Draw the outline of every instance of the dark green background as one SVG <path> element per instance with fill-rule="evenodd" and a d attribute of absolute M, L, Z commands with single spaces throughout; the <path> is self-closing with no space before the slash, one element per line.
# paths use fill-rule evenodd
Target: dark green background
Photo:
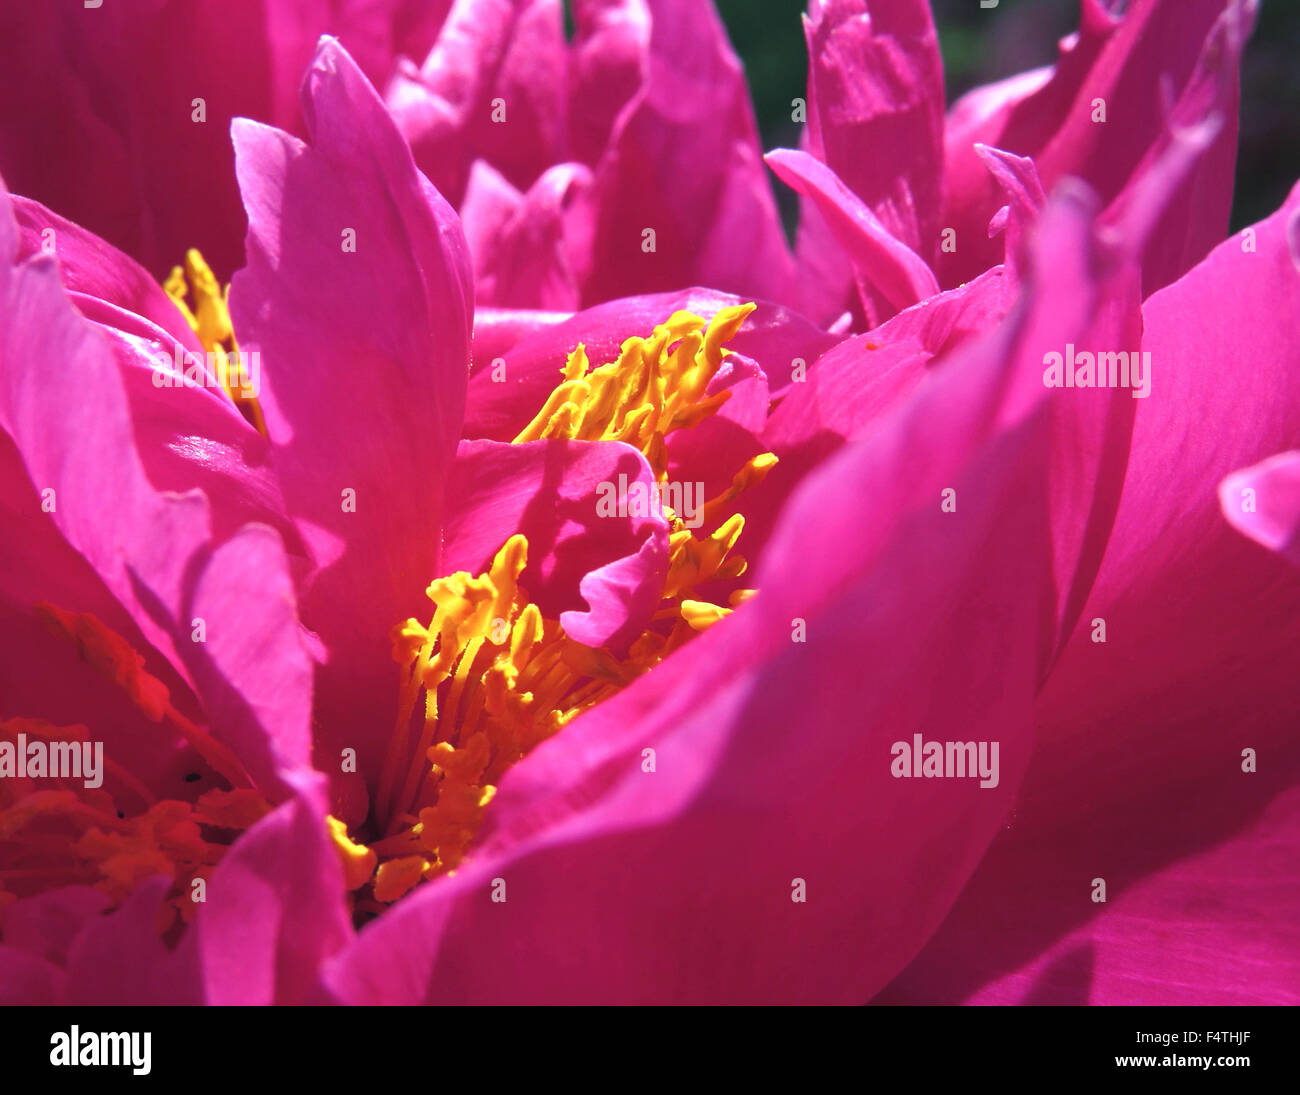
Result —
<path fill-rule="evenodd" d="M 1234 229 L 1261 219 L 1278 208 L 1300 173 L 1300 0 L 1263 0 L 1260 16 L 1243 64 L 1241 134 L 1233 218 Z M 980 9 L 979 0 L 932 0 L 944 60 L 949 103 L 970 87 L 1051 62 L 1056 57 L 1058 39 L 1077 27 L 1078 0 L 1002 0 L 997 9 Z M 798 133 L 790 118 L 790 101 L 804 93 L 807 63 L 800 19 L 806 0 L 716 0 L 732 40 L 745 65 L 765 148 L 797 145 Z"/>

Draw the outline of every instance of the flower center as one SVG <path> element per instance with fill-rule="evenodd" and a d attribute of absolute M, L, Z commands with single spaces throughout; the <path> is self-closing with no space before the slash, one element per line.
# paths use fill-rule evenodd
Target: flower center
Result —
<path fill-rule="evenodd" d="M 659 608 L 646 628 L 621 654 L 585 646 L 568 637 L 558 621 L 544 617 L 521 583 L 529 559 L 526 537 L 513 535 L 498 552 L 486 574 L 455 573 L 433 581 L 425 592 L 435 607 L 428 626 L 410 618 L 393 630 L 393 656 L 402 668 L 397 716 L 372 809 L 372 824 L 381 836 L 369 845 L 355 841 L 339 819 L 329 819 L 359 917 L 377 914 L 420 882 L 454 870 L 465 857 L 502 775 L 536 746 L 652 668 L 697 633 L 723 618 L 755 591 L 734 589 L 726 607 L 690 596 L 705 583 L 739 578 L 747 562 L 732 552 L 745 523 L 740 514 L 723 517 L 729 501 L 764 477 L 777 460 L 770 452 L 747 461 L 724 492 L 701 506 L 700 536 L 661 501 L 670 528 L 669 563 Z M 640 450 L 661 485 L 669 475 L 665 435 L 704 422 L 730 397 L 730 390 L 707 393 L 728 352 L 723 348 L 755 306 L 720 310 L 710 322 L 688 312 L 676 312 L 649 337 L 626 339 L 616 361 L 591 370 L 582 344 L 568 356 L 561 381 L 532 422 L 514 439 L 517 444 L 546 438 L 622 441 Z"/>

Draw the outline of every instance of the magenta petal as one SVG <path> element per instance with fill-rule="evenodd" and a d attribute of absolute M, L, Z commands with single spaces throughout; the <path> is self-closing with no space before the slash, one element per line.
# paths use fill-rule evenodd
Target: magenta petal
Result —
<path fill-rule="evenodd" d="M 235 276 L 230 303 L 243 350 L 261 353 L 264 415 L 286 504 L 321 569 L 302 596 L 302 618 L 326 643 L 331 664 L 318 705 L 337 713 L 339 724 L 354 727 L 389 702 L 393 676 L 388 640 L 389 629 L 422 604 L 424 588 L 438 570 L 438 526 L 443 493 L 461 427 L 470 351 L 472 292 L 465 244 L 455 216 L 421 175 L 378 97 L 338 43 L 325 38 L 303 86 L 311 145 L 255 123 L 239 121 L 234 130 L 241 184 L 249 210 L 249 265 Z"/>
<path fill-rule="evenodd" d="M 28 952 L 62 967 L 66 963 L 70 946 L 87 923 L 102 914 L 111 903 L 107 895 L 89 886 L 65 886 L 15 903 L 4 910 L 3 924 L 5 944 Z"/>
<path fill-rule="evenodd" d="M 488 441 L 461 442 L 453 470 L 454 486 L 444 518 L 443 571 L 485 572 L 495 554 L 515 532 L 528 536 L 528 562 L 521 584 L 546 617 L 559 618 L 571 638 L 590 646 L 619 645 L 644 630 L 661 597 L 667 565 L 667 526 L 657 509 L 622 516 L 597 512 L 602 491 L 629 490 L 649 491 L 656 480 L 644 458 L 629 446 L 611 442 L 571 442 L 546 440 L 517 445 Z"/>
<path fill-rule="evenodd" d="M 565 49 L 560 0 L 459 0 L 453 6 L 431 51 L 418 70 L 412 66 L 400 72 L 386 90 L 386 101 L 399 129 L 410 143 L 418 165 L 454 206 L 460 203 L 472 161 L 483 158 L 520 189 L 528 186 L 546 167 L 562 158 L 559 154 L 564 134 Z"/>
<path fill-rule="evenodd" d="M 190 959 L 190 949 L 183 944 L 176 952 L 169 951 L 158 931 L 160 906 L 170 886 L 169 878 L 158 876 L 139 885 L 121 907 L 103 917 L 90 920 L 69 949 L 65 995 L 60 1003 L 97 1006 L 198 1004 L 203 1002 L 197 971 Z"/>
<path fill-rule="evenodd" d="M 1232 747 L 1258 737 L 1233 737 L 1192 779 L 1168 776 L 1177 751 L 1142 759 L 1159 764 L 1163 779 L 1155 782 L 1134 773 L 1118 795 L 1114 790 L 1114 751 L 1049 775 L 1101 791 L 1092 804 L 1065 818 L 1021 811 L 997 841 L 945 924 L 921 954 L 875 1001 L 882 1004 L 1294 1005 L 1300 1002 L 1300 886 L 1290 865 L 1300 853 L 1300 788 L 1277 789 L 1300 774 L 1294 748 L 1259 751 L 1272 774 L 1243 774 Z M 1106 904 L 1091 902 L 1094 878 L 1107 880 Z"/>
<path fill-rule="evenodd" d="M 157 490 L 181 493 L 198 487 L 208 500 L 213 537 L 220 542 L 250 522 L 264 523 L 277 528 L 291 553 L 300 558 L 306 553 L 297 530 L 288 516 L 267 440 L 247 421 L 214 379 L 203 385 L 187 385 L 172 363 L 179 357 L 182 369 L 191 368 L 177 342 L 145 321 L 103 303 L 76 296 L 72 299 L 84 315 L 97 321 L 112 345 L 126 390 L 136 447 L 148 479 Z"/>
<path fill-rule="evenodd" d="M 286 802 L 241 837 L 219 863 L 208 882 L 206 899 L 191 930 L 196 933 L 196 950 L 206 1003 L 256 1005 L 311 1002 L 320 963 L 345 944 L 352 934 L 338 854 L 329 837 L 321 798 L 314 788 L 306 788 L 305 793 Z"/>
<path fill-rule="evenodd" d="M 1294 302 L 1300 283 L 1290 238 L 1300 201 L 1297 190 L 1274 216 L 1226 241 L 1188 275 L 1146 301 L 1144 347 L 1152 352 L 1152 393 L 1135 420 L 1130 463 L 1111 537 L 1080 627 L 1053 670 L 1040 701 L 1040 754 L 1026 780 L 1016 828 L 999 840 L 937 938 L 884 998 L 920 1002 L 1022 998 L 1032 989 L 1047 1001 L 1183 1003 L 1295 1002 L 1296 896 L 1291 875 L 1271 865 L 1294 856 L 1297 780 L 1295 658 L 1300 586 L 1294 567 L 1249 542 L 1224 520 L 1223 504 L 1280 546 L 1281 521 L 1268 533 L 1257 522 L 1284 463 L 1269 458 L 1300 443 L 1300 388 Z M 1091 904 L 1086 888 L 1100 875 L 1113 886 L 1106 908 Z M 1257 515 L 1242 514 L 1240 486 L 1257 484 Z M 1250 429 L 1206 429 L 1209 420 L 1250 423 Z M 1247 747 L 1260 757 L 1257 774 L 1242 769 Z M 1106 642 L 1091 641 L 1101 620 Z"/>
<path fill-rule="evenodd" d="M 999 231 L 1006 231 L 1006 260 L 1013 270 L 1025 232 L 1037 219 L 1039 213 L 1046 203 L 1046 197 L 1033 160 L 977 144 L 975 149 L 981 160 L 1003 189 L 1010 203 L 1003 207 L 990 223 L 989 232 L 991 237 Z"/>
<path fill-rule="evenodd" d="M 0 337 L 0 428 L 12 439 L 35 491 L 53 491 L 54 507 L 47 520 L 87 560 L 148 639 L 179 669 L 177 647 L 190 569 L 208 539 L 207 505 L 199 493 L 167 496 L 154 491 L 136 455 L 127 400 L 112 349 L 103 334 L 74 311 L 59 281 L 55 259 L 41 254 L 13 266 L 19 239 L 6 199 L 0 209 L 0 312 L 5 318 Z"/>
<path fill-rule="evenodd" d="M 256 576 L 244 575 L 238 564 L 204 583 L 204 569 L 211 566 L 209 508 L 201 492 L 162 493 L 150 481 L 137 456 L 131 410 L 113 347 L 105 333 L 75 312 L 59 283 L 54 258 L 37 254 L 19 266 L 0 264 L 0 311 L 6 318 L 1 337 L 0 424 L 13 442 L 31 484 L 51 506 L 40 517 L 87 561 L 141 633 L 207 701 L 232 684 L 225 675 L 232 671 L 251 684 L 261 674 L 284 674 L 283 662 L 266 660 L 249 669 L 230 652 L 250 643 L 266 656 L 269 632 L 297 636 L 282 547 L 274 533 L 255 553 L 261 568 Z M 213 734 L 239 749 L 247 765 L 274 788 L 277 767 L 303 764 L 309 693 L 285 688 L 273 705 L 236 716 L 227 703 L 222 710 L 230 716 L 213 724 Z M 275 588 L 277 600 L 223 605 L 216 613 L 225 622 L 213 649 L 194 640 L 195 582 L 200 582 L 199 603 L 240 582 L 257 586 L 260 580 Z M 26 608 L 51 585 L 42 573 L 58 556 L 31 559 Z M 0 219 L 0 252 L 16 246 L 15 226 L 6 209 Z M 95 598 L 89 605 L 78 596 L 59 606 L 72 611 L 97 611 L 100 594 L 97 586 L 82 591 Z M 249 696 L 256 707 L 263 697 L 255 688 Z M 276 757 L 279 738 L 284 739 L 285 757 Z M 203 395 L 180 389 L 179 397 Z"/>
<path fill-rule="evenodd" d="M 1272 551 L 1276 551 L 1295 564 L 1300 566 L 1300 452 L 1290 451 L 1270 458 L 1252 467 L 1231 473 L 1220 486 L 1220 501 L 1225 518 L 1239 532 Z"/>
<path fill-rule="evenodd" d="M 922 0 L 812 0 L 805 24 L 809 61 L 809 152 L 824 162 L 875 215 L 888 233 L 929 262 L 939 253 L 938 223 L 941 201 L 944 118 L 943 70 L 929 4 Z"/>
<path fill-rule="evenodd" d="M 678 289 L 701 283 L 723 291 L 785 300 L 793 267 L 764 167 L 743 73 L 710 0 L 651 0 L 649 53 L 643 85 L 617 119 L 588 195 L 576 204 L 575 219 L 587 223 L 590 237 L 574 243 L 584 302 L 589 304 L 635 293 Z"/>
<path fill-rule="evenodd" d="M 566 251 L 564 232 L 565 212 L 570 202 L 590 184 L 590 172 L 581 164 L 563 164 L 550 168 L 522 195 L 483 160 L 475 163 L 460 214 L 475 265 L 477 302 L 523 309 L 545 309 L 571 312 L 578 305 L 579 291 Z"/>
<path fill-rule="evenodd" d="M 1226 95 L 1222 131 L 1172 201 L 1144 259 L 1144 275 L 1148 292 L 1175 279 L 1222 238 L 1227 225 L 1236 141 L 1236 68 L 1243 40 L 1254 16 L 1250 0 L 1134 0 L 1120 19 L 1113 19 L 1099 0 L 1085 0 L 1079 34 L 1068 41 L 1052 74 L 1033 73 L 993 88 L 978 89 L 952 109 L 947 137 L 944 224 L 957 229 L 958 250 L 941 256 L 941 281 L 954 286 L 997 261 L 997 248 L 986 239 L 985 226 L 1002 203 L 998 188 L 979 165 L 974 146 L 981 143 L 1033 158 L 1047 190 L 1068 174 L 1081 176 L 1109 203 L 1140 173 L 1142 162 L 1165 135 L 1167 91 L 1177 99 L 1195 76 L 1203 51 Z M 1105 102 L 1107 122 L 1093 121 L 1098 98 Z"/>
<path fill-rule="evenodd" d="M 0 943 L 0 1006 L 18 1006 L 31 1007 L 61 1003 L 64 979 L 62 971 L 54 964 L 27 951 Z"/>
<path fill-rule="evenodd" d="M 202 356 L 203 348 L 179 311 L 154 278 L 133 260 L 105 241 L 29 199 L 13 197 L 13 208 L 20 234 L 19 259 L 51 248 L 58 259 L 60 278 L 67 289 L 98 299 L 147 319 L 190 351 Z"/>
<path fill-rule="evenodd" d="M 778 149 L 768 154 L 766 160 L 781 179 L 814 202 L 853 264 L 863 308 L 869 324 L 874 326 L 892 314 L 937 293 L 940 288 L 927 263 L 904 243 L 893 236 L 862 200 L 852 194 L 831 169 L 806 153 L 787 149 Z"/>
<path fill-rule="evenodd" d="M 604 152 L 619 115 L 642 86 L 647 73 L 651 20 L 646 0 L 576 0 L 571 4 L 575 31 L 570 47 L 568 100 L 569 136 L 572 156 L 593 168 Z"/>
<path fill-rule="evenodd" d="M 203 620 L 206 659 L 195 666 L 196 682 L 209 719 L 223 728 L 223 734 L 259 788 L 285 790 L 284 776 L 311 766 L 312 662 L 297 619 L 295 591 L 279 536 L 270 527 L 249 525 L 217 548 L 196 580 L 188 611 L 194 620 Z"/>

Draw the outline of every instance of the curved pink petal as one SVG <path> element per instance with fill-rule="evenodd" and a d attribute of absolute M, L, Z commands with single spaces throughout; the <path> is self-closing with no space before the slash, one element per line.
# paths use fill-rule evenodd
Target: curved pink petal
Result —
<path fill-rule="evenodd" d="M 59 1003 L 63 992 L 63 973 L 57 966 L 22 949 L 0 944 L 0 1005 L 32 1007 Z"/>
<path fill-rule="evenodd" d="M 525 189 L 550 165 L 560 160 L 564 131 L 565 47 L 560 0 L 455 0 L 432 49 L 418 69 L 411 65 L 399 72 L 387 88 L 385 98 L 400 131 L 410 143 L 418 165 L 453 205 L 459 206 L 473 160 L 485 159 L 517 188 Z"/>
<path fill-rule="evenodd" d="M 219 691 L 232 687 L 225 675 L 233 666 L 193 639 L 195 585 L 212 565 L 210 510 L 201 492 L 163 493 L 151 483 L 137 455 L 130 404 L 111 342 L 104 332 L 75 312 L 59 281 L 56 262 L 50 255 L 36 255 L 19 264 L 0 263 L 0 361 L 0 425 L 13 447 L 7 470 L 23 469 L 27 482 L 5 482 L 5 505 L 25 514 L 23 524 L 36 535 L 25 549 L 27 601 L 17 590 L 19 616 L 30 614 L 32 602 L 56 589 L 71 595 L 56 602 L 63 610 L 103 612 L 111 628 L 123 613 L 139 631 L 142 646 L 156 649 L 203 702 L 214 702 Z M 239 747 L 248 768 L 261 774 L 269 790 L 277 785 L 279 736 L 291 756 L 294 741 L 305 736 L 288 720 L 244 709 L 212 726 L 215 736 Z M 246 638 L 297 625 L 276 616 L 281 604 L 241 604 L 226 624 Z M 69 582 L 46 573 L 67 555 L 48 551 L 53 539 L 65 540 L 89 565 L 99 580 L 90 583 L 80 565 L 72 569 Z M 16 254 L 18 231 L 6 205 L 0 216 L 0 253 Z M 270 566 L 286 567 L 277 537 L 272 548 L 259 555 L 267 580 Z M 306 695 L 284 692 L 278 715 L 299 703 L 298 719 L 306 721 Z M 281 664 L 262 660 L 254 672 L 277 674 Z M 221 587 L 240 578 L 221 575 L 212 580 Z"/>
<path fill-rule="evenodd" d="M 745 79 L 713 6 L 708 0 L 647 0 L 651 24 L 644 84 L 618 117 L 588 193 L 575 205 L 571 238 L 585 304 L 637 293 L 663 291 L 704 283 L 723 291 L 784 300 L 792 272 L 792 263 L 762 161 Z"/>
<path fill-rule="evenodd" d="M 566 252 L 564 232 L 565 211 L 590 182 L 590 172 L 581 164 L 563 164 L 547 169 L 523 195 L 484 161 L 477 161 L 472 169 L 460 215 L 475 265 L 477 301 L 495 306 L 572 312 L 578 305 L 579 289 Z"/>
<path fill-rule="evenodd" d="M 985 226 L 1002 203 L 997 186 L 979 164 L 974 145 L 981 143 L 1033 158 L 1047 190 L 1068 174 L 1088 180 L 1107 204 L 1121 195 L 1166 133 L 1170 92 L 1176 98 L 1208 76 L 1221 91 L 1223 125 L 1167 207 L 1158 230 L 1149 239 L 1144 260 L 1144 279 L 1148 292 L 1163 286 L 1188 269 L 1224 236 L 1230 206 L 1237 131 L 1237 63 L 1255 11 L 1250 0 L 1135 0 L 1120 19 L 1110 17 L 1100 0 L 1085 0 L 1079 34 L 1067 40 L 1051 78 L 1035 72 L 993 89 L 981 89 L 952 109 L 947 137 L 944 224 L 957 230 L 957 251 L 941 256 L 940 275 L 945 286 L 968 279 L 998 260 L 997 248 L 986 239 Z M 1104 102 L 1106 121 L 1100 119 L 1098 100 Z"/>
<path fill-rule="evenodd" d="M 1014 270 L 1024 235 L 1036 220 L 1047 200 L 1033 160 L 1027 157 L 1019 157 L 1002 150 L 976 144 L 975 151 L 1004 191 L 1009 203 L 997 212 L 989 226 L 990 237 L 1001 231 L 1006 231 L 1005 250 L 1006 262 Z"/>
<path fill-rule="evenodd" d="M 928 264 L 904 243 L 892 235 L 864 202 L 850 191 L 831 169 L 807 153 L 786 149 L 779 149 L 767 154 L 766 161 L 780 178 L 813 202 L 846 252 L 853 266 L 863 309 L 869 325 L 875 326 L 890 315 L 937 293 L 939 286 Z"/>
<path fill-rule="evenodd" d="M 97 299 L 146 319 L 188 350 L 201 355 L 203 350 L 189 325 L 156 280 L 132 259 L 99 237 L 30 199 L 13 196 L 12 207 L 19 230 L 19 260 L 41 252 L 53 253 L 58 257 L 60 277 L 67 290 Z"/>
<path fill-rule="evenodd" d="M 619 645 L 644 630 L 660 600 L 667 566 L 667 526 L 656 506 L 623 514 L 599 512 L 602 491 L 628 496 L 634 489 L 648 493 L 656 480 L 644 458 L 633 448 L 618 443 L 543 441 L 514 445 L 491 441 L 462 441 L 452 471 L 455 488 L 444 515 L 442 570 L 483 573 L 506 540 L 517 532 L 528 536 L 529 556 L 522 585 L 548 618 L 559 618 L 569 636 L 589 646 Z"/>
<path fill-rule="evenodd" d="M 62 1004 L 108 1006 L 137 1005 L 190 1005 L 202 1003 L 201 982 L 184 943 L 177 951 L 169 951 L 158 931 L 160 905 L 171 882 L 161 875 L 140 884 L 122 906 L 107 915 L 90 921 L 72 944 L 68 959 Z"/>
<path fill-rule="evenodd" d="M 640 89 L 647 75 L 652 22 L 647 0 L 575 0 L 571 5 L 575 31 L 570 47 L 567 107 L 571 156 L 593 168 L 603 154 L 620 113 Z"/>
<path fill-rule="evenodd" d="M 1025 783 L 1015 825 L 994 848 L 939 935 L 884 999 L 934 1001 L 1019 998 L 1033 985 L 1048 1001 L 1176 1003 L 1294 1002 L 1296 892 L 1269 864 L 1294 854 L 1296 784 L 1300 773 L 1293 728 L 1300 713 L 1293 668 L 1300 631 L 1300 580 L 1286 560 L 1262 551 L 1225 522 L 1219 493 L 1226 476 L 1300 443 L 1300 391 L 1294 300 L 1300 281 L 1292 240 L 1300 189 L 1271 218 L 1223 243 L 1188 275 L 1146 301 L 1143 346 L 1152 352 L 1152 393 L 1135 420 L 1129 468 L 1109 544 L 1080 627 L 1049 676 L 1040 704 L 1039 754 Z M 1088 896 L 1093 877 L 1105 877 L 1120 894 L 1099 907 Z M 1088 975 L 1070 975 L 1066 956 L 1088 949 Z M 1258 755 L 1257 772 L 1244 771 L 1246 748 Z M 979 937 L 979 952 L 958 957 L 964 942 Z"/>
<path fill-rule="evenodd" d="M 324 38 L 304 84 L 304 107 L 312 140 L 309 146 L 279 131 L 241 120 L 234 129 L 240 179 L 249 211 L 248 266 L 233 279 L 231 309 L 242 350 L 261 353 L 262 401 L 275 469 L 287 506 L 319 568 L 301 597 L 302 618 L 324 641 L 329 662 L 317 685 L 317 707 L 331 712 L 337 732 L 351 735 L 389 701 L 393 682 L 388 632 L 423 602 L 423 589 L 437 572 L 439 512 L 461 427 L 470 351 L 472 288 L 464 240 L 453 213 L 416 169 L 409 150 L 377 96 L 338 42 Z"/>
<path fill-rule="evenodd" d="M 944 125 L 944 94 L 942 65 L 929 4 L 921 0 L 812 0 L 805 23 L 809 62 L 808 151 L 826 164 L 873 213 L 889 234 L 930 263 L 938 255 L 938 228 L 941 200 Z"/>
<path fill-rule="evenodd" d="M 135 452 L 126 398 L 114 355 L 105 337 L 74 311 L 59 281 L 56 261 L 43 254 L 14 265 L 19 236 L 6 198 L 0 213 L 0 313 L 6 317 L 0 336 L 0 427 L 12 440 L 35 491 L 54 505 L 47 518 L 86 559 L 150 641 L 178 667 L 175 643 L 190 568 L 208 539 L 207 507 L 201 494 L 162 496 L 148 483 Z"/>
<path fill-rule="evenodd" d="M 329 838 L 323 803 L 317 790 L 304 786 L 304 793 L 289 800 L 243 835 L 223 858 L 208 880 L 207 897 L 192 926 L 194 958 L 201 975 L 205 1003 L 223 1005 L 299 1004 L 313 1002 L 319 965 L 352 937 L 338 853 Z"/>
<path fill-rule="evenodd" d="M 258 787 L 267 790 L 288 791 L 287 777 L 311 766 L 312 659 L 297 616 L 295 590 L 279 535 L 267 526 L 249 525 L 217 547 L 196 579 L 186 612 L 191 622 L 203 620 L 204 659 L 196 661 L 193 671 L 209 719 L 223 728 L 225 740 L 231 745 Z M 275 728 L 268 740 L 262 728 Z"/>
<path fill-rule="evenodd" d="M 1019 809 L 943 926 L 921 954 L 875 1001 L 884 1004 L 1069 1004 L 1167 1006 L 1293 1005 L 1300 1001 L 1300 889 L 1291 866 L 1300 850 L 1300 767 L 1294 746 L 1260 750 L 1261 769 L 1253 776 L 1242 772 L 1239 743 L 1260 739 L 1248 736 L 1224 742 L 1219 757 L 1192 774 L 1170 754 L 1142 758 L 1160 765 L 1158 781 L 1136 770 L 1116 789 L 1111 758 L 1094 755 L 1064 778 L 1090 789 L 1095 802 L 1064 817 Z M 1098 877 L 1108 884 L 1104 905 L 1091 900 Z M 1167 774 L 1171 764 L 1181 769 L 1172 783 Z"/>

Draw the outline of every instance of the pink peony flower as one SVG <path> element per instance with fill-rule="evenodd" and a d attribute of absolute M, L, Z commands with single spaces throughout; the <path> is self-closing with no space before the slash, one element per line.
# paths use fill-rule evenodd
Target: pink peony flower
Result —
<path fill-rule="evenodd" d="M 292 108 L 232 123 L 236 176 L 247 220 L 244 261 L 227 292 L 197 251 L 160 286 L 133 258 L 34 199 L 6 193 L 0 213 L 0 428 L 4 665 L 0 740 L 103 742 L 103 787 L 33 775 L 0 780 L 0 996 L 13 1001 L 274 1003 L 698 1001 L 1295 1002 L 1295 885 L 1273 867 L 1295 853 L 1293 633 L 1300 583 L 1294 570 L 1296 406 L 1291 386 L 1300 189 L 1268 220 L 1225 242 L 1238 62 L 1253 7 L 1222 0 L 1175 22 L 1158 0 L 1113 19 L 1094 1 L 1056 70 L 972 94 L 945 120 L 933 27 L 922 3 L 814 3 L 806 149 L 767 157 L 805 198 L 796 258 L 788 254 L 760 166 L 742 78 L 710 5 L 685 0 L 578 4 L 575 41 L 564 43 L 555 3 L 454 4 L 426 61 L 377 93 L 401 19 L 365 65 L 323 38 L 302 83 L 300 139 Z M 927 742 L 978 744 L 982 778 L 946 778 L 898 755 Z M 1099 97 L 1142 123 L 1083 123 Z M 658 184 L 665 166 L 690 163 L 680 187 Z"/>

